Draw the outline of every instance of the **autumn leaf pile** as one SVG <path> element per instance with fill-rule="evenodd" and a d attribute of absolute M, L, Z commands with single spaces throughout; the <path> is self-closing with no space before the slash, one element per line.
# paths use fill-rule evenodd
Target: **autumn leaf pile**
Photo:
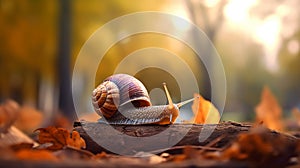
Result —
<path fill-rule="evenodd" d="M 32 161 L 33 160 L 40 161 L 44 160 L 53 161 L 58 161 L 61 156 L 58 153 L 58 151 L 65 151 L 72 150 L 75 152 L 83 152 L 87 153 L 88 151 L 80 150 L 86 147 L 85 141 L 82 139 L 77 131 L 74 131 L 71 133 L 67 130 L 63 128 L 49 127 L 45 128 L 40 128 L 36 130 L 38 132 L 38 143 L 33 142 L 24 142 L 16 144 L 12 144 L 9 146 L 1 146 L 1 149 L 11 154 L 9 157 L 13 159 L 28 160 Z M 21 136 L 19 134 L 15 136 Z"/>
<path fill-rule="evenodd" d="M 82 138 L 79 132 L 65 128 L 51 126 L 43 128 L 35 128 L 30 137 L 19 127 L 15 123 L 18 119 L 17 115 L 25 109 L 13 101 L 9 100 L 0 105 L 0 166 L 10 164 L 16 165 L 22 161 L 26 163 L 44 163 L 58 165 L 77 167 L 105 167 L 109 165 L 116 167 L 175 167 L 281 167 L 296 166 L 300 165 L 300 144 L 297 133 L 288 132 L 282 117 L 282 110 L 275 97 L 269 89 L 265 87 L 262 93 L 261 101 L 255 109 L 256 115 L 256 120 L 249 131 L 237 134 L 239 135 L 225 146 L 220 147 L 215 144 L 229 136 L 225 134 L 218 137 L 204 146 L 195 146 L 191 145 L 183 146 L 175 146 L 156 154 L 141 152 L 137 153 L 134 157 L 117 155 L 105 152 L 93 153 L 86 148 L 90 143 Z M 199 94 L 195 94 L 195 100 L 192 107 L 194 114 L 194 118 L 186 123 L 199 124 L 217 124 L 220 119 L 220 114 L 214 105 Z M 295 119 L 300 119 L 300 110 L 296 108 L 291 111 Z M 37 167 L 44 167 L 41 164 Z"/>

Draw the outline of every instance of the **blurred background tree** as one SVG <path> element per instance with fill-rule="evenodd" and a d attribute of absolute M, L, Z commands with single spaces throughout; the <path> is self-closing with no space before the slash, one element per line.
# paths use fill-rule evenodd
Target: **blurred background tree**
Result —
<path fill-rule="evenodd" d="M 76 58 L 84 42 L 100 27 L 109 21 L 120 16 L 134 12 L 153 11 L 158 11 L 170 13 L 186 19 L 199 26 L 207 35 L 214 44 L 223 61 L 227 80 L 228 92 L 223 119 L 240 120 L 250 120 L 253 116 L 253 108 L 259 101 L 260 93 L 264 85 L 270 86 L 286 112 L 296 106 L 300 107 L 300 58 L 299 45 L 300 35 L 299 0 L 284 0 L 280 1 L 272 0 L 261 1 L 249 0 L 242 1 L 238 0 L 162 0 L 135 0 L 131 1 L 115 0 L 108 1 L 94 0 L 85 1 L 79 0 L 66 1 L 52 0 L 37 1 L 33 0 L 0 0 L 0 35 L 1 39 L 0 46 L 0 101 L 10 98 L 17 100 L 20 104 L 28 104 L 42 110 L 48 118 L 60 110 L 70 117 L 73 113 L 72 98 L 67 88 L 70 84 L 71 75 Z M 195 74 L 200 86 L 200 92 L 205 98 L 210 99 L 210 85 L 206 71 L 201 62 L 192 50 L 176 39 L 153 33 L 146 33 L 126 38 L 114 45 L 106 54 L 100 65 L 97 73 L 95 85 L 111 74 L 118 63 L 129 54 L 136 50 L 148 47 L 158 47 L 165 48 L 173 52 L 187 62 Z M 86 79 L 83 71 L 82 80 L 77 82 L 82 82 L 81 95 L 89 99 L 90 91 L 86 90 L 84 81 L 93 79 Z M 175 84 L 170 86 L 176 100 L 180 99 Z M 92 111 L 91 105 L 83 103 L 81 111 Z M 155 87 L 157 82 L 147 84 L 150 89 Z M 138 76 L 142 77 L 151 72 L 141 72 Z M 110 34 L 115 32 L 107 32 L 107 36 L 103 40 L 110 38 Z M 153 70 L 153 74 L 164 72 Z M 88 60 L 84 64 L 89 67 Z M 193 33 L 185 30 L 188 35 Z M 155 81 L 150 76 L 148 80 Z"/>

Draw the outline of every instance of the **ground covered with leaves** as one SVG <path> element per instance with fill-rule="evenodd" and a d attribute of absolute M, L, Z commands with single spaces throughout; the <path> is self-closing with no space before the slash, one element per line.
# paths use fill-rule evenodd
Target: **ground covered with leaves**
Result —
<path fill-rule="evenodd" d="M 0 167 L 7 167 L 103 167 L 189 167 L 300 167 L 300 154 L 299 127 L 296 122 L 296 129 L 288 130 L 281 115 L 281 109 L 271 92 L 267 88 L 263 91 L 261 103 L 256 108 L 257 120 L 251 124 L 247 124 L 247 130 L 236 133 L 233 139 L 230 130 L 225 131 L 204 145 L 187 144 L 175 146 L 155 152 L 145 152 L 141 151 L 132 156 L 123 156 L 108 152 L 110 151 L 91 150 L 91 143 L 81 132 L 71 128 L 60 126 L 51 126 L 33 129 L 33 133 L 29 135 L 24 128 L 26 126 L 31 128 L 36 127 L 33 120 L 32 125 L 18 126 L 18 115 L 22 107 L 13 101 L 8 101 L 0 105 Z M 209 114 L 211 103 L 201 97 L 194 104 L 195 119 L 192 121 L 186 121 L 181 124 L 192 123 L 195 127 L 212 122 L 217 116 L 214 114 Z M 300 112 L 296 110 L 293 110 L 296 119 Z M 245 125 L 245 123 L 232 123 L 232 125 Z M 220 142 L 227 139 L 226 143 L 220 145 Z M 212 113 L 217 110 L 213 107 Z M 226 125 L 226 122 L 217 125 Z M 208 123 L 205 119 L 209 119 Z"/>

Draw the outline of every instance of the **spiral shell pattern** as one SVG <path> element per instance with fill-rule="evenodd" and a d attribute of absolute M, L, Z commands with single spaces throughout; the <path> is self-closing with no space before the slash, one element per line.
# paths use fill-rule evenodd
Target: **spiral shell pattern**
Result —
<path fill-rule="evenodd" d="M 99 85 L 93 92 L 92 101 L 95 109 L 98 114 L 107 118 L 110 118 L 117 112 L 119 107 L 130 106 L 138 107 L 142 107 L 151 106 L 150 98 L 146 89 L 144 85 L 140 81 L 133 77 L 129 75 L 125 74 L 116 74 L 111 76 L 104 80 L 104 82 Z"/>
<path fill-rule="evenodd" d="M 92 99 L 93 105 L 97 113 L 102 116 L 109 118 L 113 116 L 117 111 L 119 104 L 119 90 L 117 86 L 112 82 L 108 81 L 106 81 L 101 84 L 95 89 L 94 88 Z"/>

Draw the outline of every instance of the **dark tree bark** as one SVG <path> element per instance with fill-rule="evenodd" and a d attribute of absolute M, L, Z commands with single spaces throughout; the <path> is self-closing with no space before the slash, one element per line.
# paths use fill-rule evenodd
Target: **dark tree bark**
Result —
<path fill-rule="evenodd" d="M 108 129 L 113 126 L 102 123 L 86 122 L 78 123 L 73 124 L 75 128 L 86 141 L 87 149 L 88 150 L 94 153 L 99 153 L 103 151 L 110 153 L 112 152 L 95 142 L 96 141 L 103 145 L 106 142 L 113 146 L 117 146 L 120 153 L 132 155 L 142 151 L 147 152 L 159 153 L 164 152 L 167 148 L 163 149 L 164 146 L 172 147 L 171 145 L 173 140 L 179 140 L 172 146 L 185 146 L 187 145 L 204 146 L 220 137 L 220 140 L 213 146 L 216 148 L 221 148 L 226 146 L 236 138 L 238 134 L 249 131 L 251 125 L 231 122 L 226 122 L 215 125 L 212 124 L 204 126 L 199 124 L 187 124 L 157 125 L 115 125 L 112 127 L 121 134 L 128 135 L 128 137 L 124 136 L 120 137 Z M 203 141 L 199 141 L 200 132 L 209 132 L 212 131 L 212 134 L 208 138 Z M 151 139 L 140 139 L 136 141 L 132 141 L 131 137 L 151 137 Z M 276 136 L 280 134 L 271 130 L 267 133 L 272 136 Z M 145 149 L 151 149 L 154 145 L 157 150 L 149 151 L 145 151 Z M 292 141 L 296 140 L 292 137 L 286 136 L 287 139 Z M 159 134 L 162 136 L 153 136 Z"/>

